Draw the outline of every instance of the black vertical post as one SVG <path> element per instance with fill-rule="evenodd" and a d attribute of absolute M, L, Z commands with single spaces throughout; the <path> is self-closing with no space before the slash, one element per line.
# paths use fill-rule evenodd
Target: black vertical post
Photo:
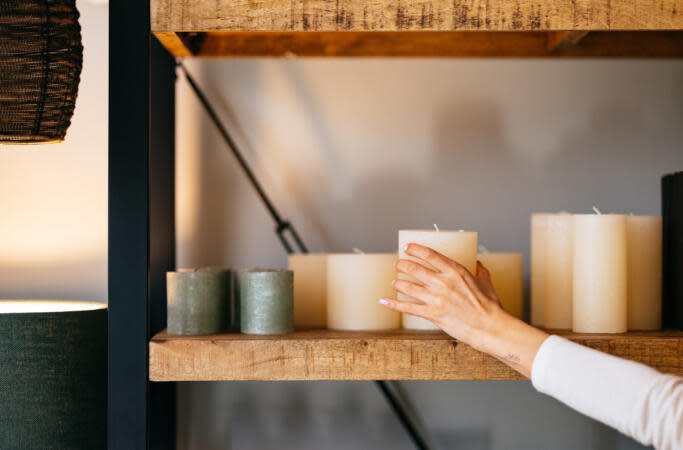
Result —
<path fill-rule="evenodd" d="M 150 152 L 150 278 L 150 333 L 153 335 L 166 328 L 166 271 L 175 270 L 175 82 L 175 60 L 154 36 L 151 41 Z M 175 449 L 175 383 L 150 383 L 150 417 L 149 421 L 150 433 L 150 449 Z"/>
<path fill-rule="evenodd" d="M 109 256 L 108 279 L 109 304 L 108 329 L 108 450 L 133 450 L 151 448 L 172 448 L 174 430 L 173 385 L 152 387 L 148 380 L 148 344 L 150 333 L 156 331 L 164 321 L 164 307 L 161 300 L 165 295 L 160 279 L 165 269 L 174 266 L 173 228 L 173 108 L 162 113 L 164 99 L 172 103 L 173 68 L 167 69 L 168 56 L 155 58 L 155 102 L 160 101 L 150 120 L 150 25 L 149 2 L 137 0 L 117 0 L 110 3 L 109 34 L 109 220 L 108 246 Z M 152 414 L 149 408 L 166 405 Z M 150 208 L 150 195 L 154 204 Z M 163 197 L 164 189 L 169 198 Z M 154 145 L 150 148 L 150 137 Z"/>

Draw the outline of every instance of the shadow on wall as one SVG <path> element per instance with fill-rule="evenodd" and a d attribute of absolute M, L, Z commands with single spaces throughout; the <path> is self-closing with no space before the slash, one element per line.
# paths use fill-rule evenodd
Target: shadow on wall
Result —
<path fill-rule="evenodd" d="M 671 95 L 683 92 L 683 63 L 628 61 L 613 62 L 445 61 L 264 61 L 213 62 L 194 65 L 204 88 L 284 216 L 292 220 L 312 249 L 345 252 L 356 246 L 367 252 L 395 250 L 398 228 L 465 228 L 479 231 L 481 242 L 492 251 L 523 251 L 528 262 L 530 213 L 540 211 L 589 212 L 594 204 L 604 211 L 655 214 L 659 212 L 659 176 L 682 167 L 683 105 Z M 372 383 L 320 383 L 201 383 L 180 385 L 180 449 L 269 448 L 412 448 Z M 535 392 L 528 383 L 407 383 L 403 384 L 441 448 L 494 449 L 622 449 L 643 447 Z M 180 265 L 284 266 L 287 262 L 266 212 L 213 129 L 213 125 L 204 118 L 195 147 L 180 149 L 179 170 L 183 171 L 183 158 L 195 158 L 196 211 L 191 232 L 179 229 L 178 258 Z M 178 117 L 181 128 L 183 115 L 204 115 L 192 105 Z"/>

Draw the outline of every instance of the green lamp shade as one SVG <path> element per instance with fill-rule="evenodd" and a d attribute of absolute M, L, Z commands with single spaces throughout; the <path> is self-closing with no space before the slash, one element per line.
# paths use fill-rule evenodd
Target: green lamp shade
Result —
<path fill-rule="evenodd" d="M 106 305 L 98 303 L 49 301 L 0 301 L 0 449 L 106 449 L 107 405 L 107 314 Z"/>

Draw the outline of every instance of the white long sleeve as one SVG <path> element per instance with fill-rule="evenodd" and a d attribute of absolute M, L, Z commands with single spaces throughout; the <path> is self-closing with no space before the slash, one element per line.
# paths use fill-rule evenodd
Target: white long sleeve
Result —
<path fill-rule="evenodd" d="M 612 356 L 574 343 L 558 336 L 553 335 L 546 339 L 539 349 L 532 366 L 532 383 L 537 390 L 553 397 L 581 413 L 610 426 L 646 445 L 651 445 L 660 450 L 683 450 L 683 378 L 664 374 L 644 365 Z"/>

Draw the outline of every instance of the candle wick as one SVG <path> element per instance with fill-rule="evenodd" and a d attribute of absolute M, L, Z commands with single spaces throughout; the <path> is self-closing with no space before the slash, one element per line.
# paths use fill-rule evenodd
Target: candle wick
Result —
<path fill-rule="evenodd" d="M 601 213 L 597 207 L 595 206 L 592 207 L 592 208 L 594 212 L 598 215 L 601 215 Z"/>
<path fill-rule="evenodd" d="M 436 223 L 433 224 L 433 225 L 436 231 L 436 232 L 440 232 L 440 230 Z"/>
<path fill-rule="evenodd" d="M 491 252 L 485 247 L 486 246 L 480 244 L 478 247 L 479 251 L 480 254 L 489 253 Z"/>
<path fill-rule="evenodd" d="M 352 249 L 354 253 L 359 254 L 365 254 L 365 252 L 363 252 L 363 251 L 359 249 L 354 247 L 353 249 Z"/>

